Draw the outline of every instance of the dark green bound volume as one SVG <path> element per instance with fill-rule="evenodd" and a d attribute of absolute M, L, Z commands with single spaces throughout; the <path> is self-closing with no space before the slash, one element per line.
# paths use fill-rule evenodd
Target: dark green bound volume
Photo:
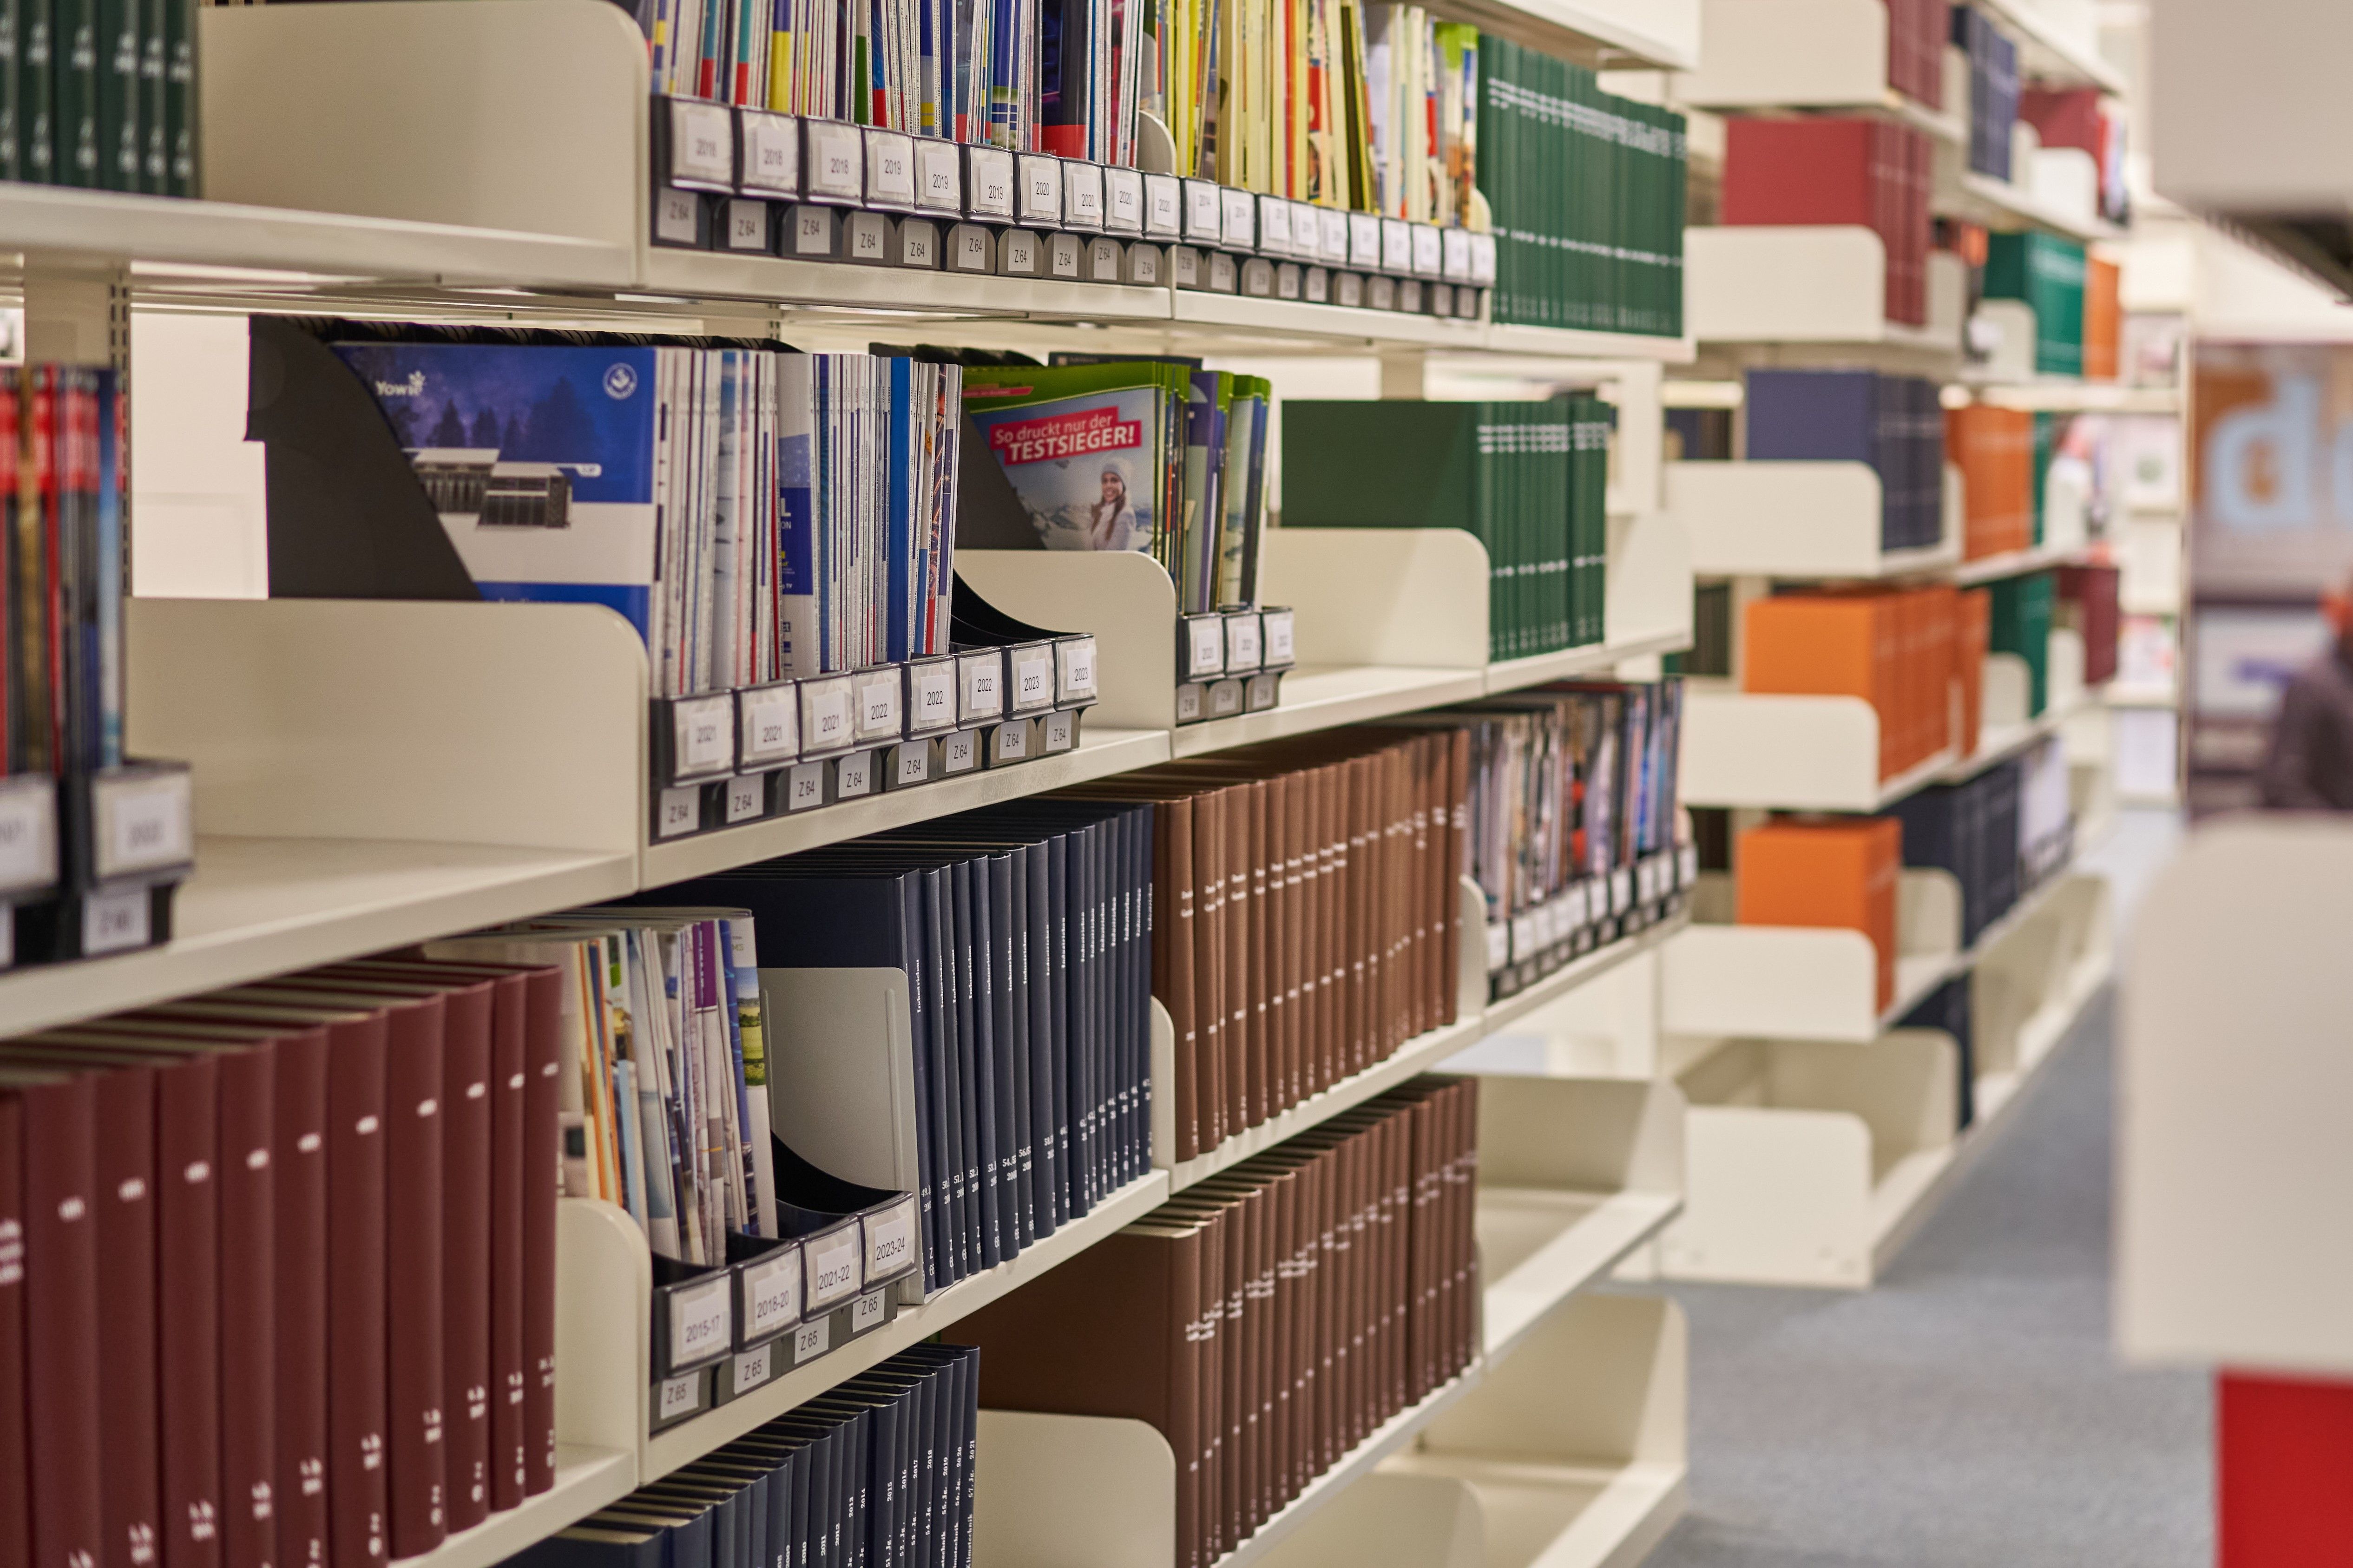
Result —
<path fill-rule="evenodd" d="M 140 113 L 141 0 L 98 0 L 99 184 L 109 190 L 135 192 L 141 189 L 144 150 Z"/>
<path fill-rule="evenodd" d="M 168 145 L 165 193 L 185 197 L 198 194 L 195 108 L 195 0 L 164 0 L 166 58 L 164 111 Z"/>
<path fill-rule="evenodd" d="M 142 144 L 139 190 L 152 194 L 167 194 L 169 183 L 170 144 L 165 113 L 166 60 L 165 15 L 170 0 L 133 0 L 140 11 L 141 54 L 138 87 L 140 100 L 139 122 Z"/>
<path fill-rule="evenodd" d="M 0 180 L 23 179 L 18 131 L 19 75 L 17 62 L 21 39 L 19 16 L 22 0 L 0 0 Z"/>
<path fill-rule="evenodd" d="M 18 0 L 18 116 L 20 178 L 29 182 L 47 184 L 56 182 L 56 139 L 53 0 Z"/>
<path fill-rule="evenodd" d="M 99 0 L 55 0 L 52 52 L 55 100 L 53 104 L 55 149 L 51 179 L 58 184 L 80 187 L 100 185 L 99 68 Z"/>

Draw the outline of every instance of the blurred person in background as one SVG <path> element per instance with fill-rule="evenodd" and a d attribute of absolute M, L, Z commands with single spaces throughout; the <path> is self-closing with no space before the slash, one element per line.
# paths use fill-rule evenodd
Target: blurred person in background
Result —
<path fill-rule="evenodd" d="M 2353 578 L 2335 591 L 2322 595 L 2321 610 L 2334 635 L 2327 647 L 2287 683 L 2278 709 L 2260 778 L 2263 805 L 2266 809 L 2301 811 L 2353 811 Z"/>

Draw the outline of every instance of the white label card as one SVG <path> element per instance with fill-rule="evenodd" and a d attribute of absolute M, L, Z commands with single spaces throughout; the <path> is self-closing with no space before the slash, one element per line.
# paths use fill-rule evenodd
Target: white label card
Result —
<path fill-rule="evenodd" d="M 99 779 L 91 786 L 98 820 L 97 869 L 100 879 L 185 864 L 194 855 L 191 776 L 183 771 L 118 779 Z"/>
<path fill-rule="evenodd" d="M 1320 238 L 1319 251 L 1322 259 L 1333 265 L 1345 265 L 1350 260 L 1350 227 L 1349 214 L 1331 209 L 1319 209 Z"/>
<path fill-rule="evenodd" d="M 1442 248 L 1441 231 L 1430 225 L 1417 224 L 1410 226 L 1412 269 L 1418 276 L 1437 277 L 1442 269 Z"/>
<path fill-rule="evenodd" d="M 839 759 L 837 777 L 837 798 L 844 800 L 861 797 L 871 793 L 875 786 L 874 752 L 860 752 Z"/>
<path fill-rule="evenodd" d="M 1244 691 L 1243 682 L 1234 679 L 1225 679 L 1215 682 L 1210 692 L 1210 709 L 1213 716 L 1225 717 L 1240 712 L 1243 708 Z"/>
<path fill-rule="evenodd" d="M 907 1196 L 881 1215 L 869 1215 L 863 1221 L 865 1236 L 865 1284 L 871 1286 L 907 1271 L 920 1263 L 915 1239 L 916 1209 L 913 1198 Z"/>
<path fill-rule="evenodd" d="M 1232 293 L 1237 289 L 1238 269 L 1235 258 L 1226 251 L 1212 251 L 1207 257 L 1208 287 L 1214 291 Z"/>
<path fill-rule="evenodd" d="M 1105 218 L 1103 171 L 1102 165 L 1077 160 L 1063 163 L 1064 190 L 1064 210 L 1067 221 L 1075 226 L 1094 228 L 1102 226 Z"/>
<path fill-rule="evenodd" d="M 786 811 L 791 812 L 807 809 L 823 805 L 825 800 L 824 764 L 819 762 L 795 766 L 790 772 L 786 783 Z"/>
<path fill-rule="evenodd" d="M 892 666 L 876 677 L 861 679 L 859 683 L 859 704 L 858 725 L 860 734 L 866 737 L 898 732 L 900 689 L 902 679 L 898 668 Z"/>
<path fill-rule="evenodd" d="M 1219 243 L 1223 237 L 1222 208 L 1219 187 L 1210 181 L 1189 179 L 1183 182 L 1185 209 L 1184 219 L 1185 238 L 1213 244 Z"/>
<path fill-rule="evenodd" d="M 1256 613 L 1241 613 L 1227 618 L 1227 668 L 1239 672 L 1256 669 L 1261 664 L 1261 618 Z"/>
<path fill-rule="evenodd" d="M 1633 901 L 1632 876 L 1630 869 L 1620 868 L 1612 872 L 1609 877 L 1610 913 L 1622 912 L 1630 907 Z"/>
<path fill-rule="evenodd" d="M 1038 706 L 1053 701 L 1053 670 L 1051 658 L 1039 654 L 1016 660 L 1016 708 Z"/>
<path fill-rule="evenodd" d="M 663 241 L 686 246 L 695 245 L 699 239 L 699 200 L 692 192 L 665 187 L 659 195 L 655 220 L 656 237 Z"/>
<path fill-rule="evenodd" d="M 1190 722 L 1201 717 L 1204 691 L 1201 684 L 1189 682 L 1178 687 L 1176 693 L 1176 718 L 1179 722 Z"/>
<path fill-rule="evenodd" d="M 929 778 L 930 742 L 918 741 L 902 743 L 892 750 L 894 785 L 901 786 L 923 783 Z"/>
<path fill-rule="evenodd" d="M 691 784 L 663 789 L 660 795 L 656 832 L 657 838 L 666 838 L 697 831 L 701 826 L 702 787 Z"/>
<path fill-rule="evenodd" d="M 1352 213 L 1347 216 L 1349 239 L 1347 261 L 1349 265 L 1366 269 L 1380 267 L 1382 257 L 1382 221 L 1376 214 Z"/>
<path fill-rule="evenodd" d="M 950 232 L 950 263 L 955 269 L 985 273 L 991 269 L 991 258 L 987 231 L 977 225 L 956 225 Z"/>
<path fill-rule="evenodd" d="M 790 760 L 798 750 L 798 693 L 795 687 L 784 686 L 746 690 L 739 695 L 741 712 L 739 754 L 744 766 L 760 765 Z"/>
<path fill-rule="evenodd" d="M 673 704 L 675 776 L 680 778 L 715 774 L 728 771 L 734 763 L 733 697 L 725 694 L 719 697 L 676 700 Z"/>
<path fill-rule="evenodd" d="M 756 199 L 734 198 L 726 202 L 727 222 L 726 245 L 730 250 L 765 252 L 768 249 L 769 230 L 767 203 Z"/>
<path fill-rule="evenodd" d="M 734 1356 L 731 1367 L 731 1395 L 740 1396 L 773 1379 L 776 1364 L 773 1344 L 765 1344 Z"/>
<path fill-rule="evenodd" d="M 1145 174 L 1141 176 L 1144 194 L 1144 233 L 1155 239 L 1174 239 L 1180 237 L 1183 227 L 1183 185 L 1176 175 L 1163 174 Z"/>
<path fill-rule="evenodd" d="M 801 134 L 798 122 L 793 117 L 748 110 L 741 110 L 743 165 L 740 171 L 740 187 L 747 192 L 797 198 L 801 193 L 800 172 Z"/>
<path fill-rule="evenodd" d="M 860 1233 L 857 1225 L 846 1225 L 807 1242 L 804 1248 L 807 1264 L 806 1297 L 808 1313 L 813 1314 L 839 1305 L 860 1289 Z"/>
<path fill-rule="evenodd" d="M 912 667 L 908 675 L 913 709 L 909 717 L 909 729 L 915 731 L 934 731 L 952 724 L 956 717 L 954 668 L 944 662 Z"/>
<path fill-rule="evenodd" d="M 1487 234 L 1475 234 L 1470 237 L 1471 251 L 1471 282 L 1482 286 L 1492 285 L 1495 281 L 1497 247 L 1494 236 Z"/>
<path fill-rule="evenodd" d="M 1468 282 L 1471 277 L 1471 247 L 1469 232 L 1459 228 L 1449 228 L 1441 231 L 1442 251 L 1442 274 L 1449 281 Z"/>
<path fill-rule="evenodd" d="M 967 717 L 985 717 L 1000 711 L 1002 701 L 1001 684 L 1002 660 L 1000 655 L 991 654 L 966 660 L 964 666 L 965 701 Z"/>
<path fill-rule="evenodd" d="M 798 1247 L 787 1247 L 770 1258 L 745 1266 L 741 1271 L 746 1319 L 743 1337 L 747 1340 L 765 1339 L 792 1325 L 800 1316 L 802 1259 Z"/>
<path fill-rule="evenodd" d="M 1499 922 L 1485 926 L 1486 968 L 1491 974 L 1507 966 L 1510 960 L 1510 928 L 1508 923 Z"/>
<path fill-rule="evenodd" d="M 808 195 L 852 202 L 861 199 L 864 192 L 863 153 L 858 127 L 837 121 L 811 120 L 803 122 L 807 129 L 806 182 Z"/>
<path fill-rule="evenodd" d="M 803 205 L 792 209 L 793 251 L 799 255 L 830 256 L 833 247 L 833 230 L 834 216 L 829 209 Z"/>
<path fill-rule="evenodd" d="M 1319 209 L 1304 202 L 1289 203 L 1291 210 L 1293 252 L 1304 259 L 1316 259 L 1322 252 L 1322 223 Z"/>
<path fill-rule="evenodd" d="M 1262 195 L 1259 199 L 1258 224 L 1260 248 L 1272 254 L 1288 255 L 1293 247 L 1292 226 L 1288 203 L 1280 198 Z"/>
<path fill-rule="evenodd" d="M 1687 888 L 1695 885 L 1699 872 L 1698 850 L 1695 845 L 1685 845 L 1679 849 L 1678 856 L 1681 886 Z"/>
<path fill-rule="evenodd" d="M 58 858 L 56 784 L 47 775 L 26 774 L 0 782 L 0 890 L 18 891 L 47 887 L 58 879 Z"/>
<path fill-rule="evenodd" d="M 925 210 L 955 215 L 963 210 L 962 179 L 955 143 L 937 138 L 928 137 L 914 140 L 917 204 Z"/>
<path fill-rule="evenodd" d="M 933 268 L 938 263 L 938 232 L 935 225 L 927 220 L 910 217 L 902 221 L 898 228 L 900 263 L 910 267 Z"/>
<path fill-rule="evenodd" d="M 874 263 L 882 261 L 887 254 L 891 220 L 881 213 L 860 211 L 847 215 L 848 237 L 848 258 Z"/>
<path fill-rule="evenodd" d="M 1092 637 L 1059 642 L 1055 645 L 1060 674 L 1059 700 L 1071 700 L 1095 695 L 1095 645 Z"/>
<path fill-rule="evenodd" d="M 853 1334 L 861 1333 L 880 1324 L 886 1317 L 887 1300 L 884 1292 L 877 1290 L 860 1297 L 853 1305 L 851 1312 L 851 1331 Z"/>
<path fill-rule="evenodd" d="M 805 686 L 803 692 L 808 744 L 815 749 L 830 749 L 845 743 L 851 738 L 850 694 L 845 682 L 828 689 L 812 690 Z"/>
<path fill-rule="evenodd" d="M 915 199 L 914 158 L 913 138 L 902 132 L 870 127 L 865 129 L 866 198 L 881 205 L 913 206 Z"/>
<path fill-rule="evenodd" d="M 1250 249 L 1255 247 L 1255 203 L 1250 192 L 1219 186 L 1222 244 L 1240 249 Z"/>
<path fill-rule="evenodd" d="M 1009 150 L 975 146 L 965 148 L 965 199 L 967 215 L 976 218 L 1011 219 L 1015 215 L 1015 160 Z"/>
<path fill-rule="evenodd" d="M 1079 235 L 1074 233 L 1056 232 L 1047 236 L 1048 274 L 1058 279 L 1076 279 L 1081 276 L 1085 248 Z"/>
<path fill-rule="evenodd" d="M 806 1324 L 794 1336 L 794 1362 L 797 1366 L 826 1352 L 829 1347 L 830 1317 L 819 1317 Z"/>
<path fill-rule="evenodd" d="M 724 804 L 724 821 L 731 826 L 757 819 L 764 814 L 765 798 L 765 774 L 747 774 L 732 778 L 727 782 Z"/>
<path fill-rule="evenodd" d="M 998 726 L 995 733 L 996 754 L 999 761 L 1027 757 L 1029 725 L 1027 720 L 1016 720 Z"/>
<path fill-rule="evenodd" d="M 734 150 L 732 115 L 725 105 L 682 99 L 670 99 L 670 175 L 673 180 L 705 182 L 731 188 L 734 183 Z"/>
<path fill-rule="evenodd" d="M 1402 219 L 1384 218 L 1380 220 L 1381 246 L 1379 266 L 1386 271 L 1401 274 L 1412 270 L 1413 243 L 1411 226 Z"/>
<path fill-rule="evenodd" d="M 943 773 L 953 774 L 971 770 L 977 762 L 977 733 L 966 730 L 948 736 L 942 742 Z"/>
<path fill-rule="evenodd" d="M 83 952 L 87 957 L 146 946 L 151 942 L 151 902 L 146 888 L 134 888 L 114 892 L 89 895 L 83 903 Z M 13 926 L 10 951 L 13 958 Z"/>
<path fill-rule="evenodd" d="M 1075 715 L 1068 710 L 1058 710 L 1046 715 L 1041 721 L 1042 739 L 1041 749 L 1050 753 L 1070 750 L 1075 738 Z"/>
<path fill-rule="evenodd" d="M 672 1288 L 668 1296 L 670 1366 L 673 1370 L 707 1362 L 733 1346 L 733 1321 L 729 1279 L 723 1274 L 693 1285 Z"/>
<path fill-rule="evenodd" d="M 1019 155 L 1021 184 L 1021 217 L 1023 221 L 1048 224 L 1059 223 L 1061 216 L 1062 182 L 1056 159 L 1050 155 L 1030 153 Z"/>
<path fill-rule="evenodd" d="M 1128 168 L 1113 167 L 1103 170 L 1105 190 L 1104 223 L 1107 228 L 1115 233 L 1133 234 L 1143 232 L 1145 217 L 1145 179 L 1138 171 Z"/>
<path fill-rule="evenodd" d="M 1191 654 L 1187 674 L 1198 677 L 1219 673 L 1223 668 L 1224 647 L 1220 624 L 1214 618 L 1205 617 L 1189 622 Z"/>
<path fill-rule="evenodd" d="M 1031 231 L 1020 229 L 1008 229 L 999 238 L 1001 269 L 1010 275 L 1033 275 L 1039 270 L 1038 237 Z"/>
<path fill-rule="evenodd" d="M 699 1374 L 690 1373 L 682 1376 L 665 1379 L 659 1386 L 656 1418 L 664 1421 L 690 1413 L 700 1407 L 702 1381 Z"/>
<path fill-rule="evenodd" d="M 1525 912 L 1513 917 L 1511 922 L 1511 942 L 1513 957 L 1523 960 L 1533 957 L 1541 950 L 1542 942 L 1537 922 L 1533 912 Z"/>
<path fill-rule="evenodd" d="M 1294 613 L 1289 610 L 1265 612 L 1261 614 L 1263 652 L 1264 661 L 1270 666 L 1287 666 L 1294 660 L 1293 638 Z"/>

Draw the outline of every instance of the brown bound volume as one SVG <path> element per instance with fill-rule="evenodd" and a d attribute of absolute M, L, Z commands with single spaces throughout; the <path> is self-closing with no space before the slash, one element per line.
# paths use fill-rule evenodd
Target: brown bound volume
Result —
<path fill-rule="evenodd" d="M 1279 1041 L 1284 1074 L 1286 1108 L 1298 1104 L 1309 1093 L 1301 1026 L 1302 1001 L 1299 976 L 1303 912 L 1303 884 L 1298 850 L 1302 817 L 1303 781 L 1295 772 L 1275 779 L 1270 807 L 1273 841 L 1270 853 L 1270 879 L 1274 896 L 1271 938 L 1274 953 L 1272 983 L 1279 995 Z"/>
<path fill-rule="evenodd" d="M 1183 1568 L 1209 1568 L 1203 1550 L 1201 1352 L 1212 1327 L 1199 1320 L 1204 1239 L 1202 1226 L 1147 1224 L 1127 1227 L 964 1320 L 955 1328 L 958 1342 L 980 1346 L 980 1400 L 987 1407 L 1140 1419 L 1158 1429 L 1169 1442 L 1176 1462 L 1176 1563 Z"/>
<path fill-rule="evenodd" d="M 100 1420 L 98 1394 L 100 1356 L 95 1193 L 95 1077 L 13 1067 L 0 1069 L 0 1091 L 10 1091 L 19 1105 L 23 1167 L 24 1366 L 31 1559 L 35 1564 L 96 1563 L 104 1556 Z"/>
<path fill-rule="evenodd" d="M 522 972 L 426 961 L 371 961 L 322 971 L 337 977 L 412 979 L 443 987 L 445 1033 L 439 1120 L 442 1135 L 443 1344 L 442 1436 L 447 1480 L 447 1528 L 452 1533 L 480 1524 L 491 1510 L 491 1257 L 494 1197 L 492 1189 L 494 1031 L 501 997 L 511 995 L 512 1027 L 520 1028 L 524 986 Z"/>
<path fill-rule="evenodd" d="M 1214 793 L 1194 795 L 1194 883 L 1196 889 L 1196 1017 L 1200 1035 L 1201 1098 L 1204 1113 L 1201 1139 L 1204 1152 L 1214 1151 L 1229 1133 L 1229 1109 L 1231 1104 L 1225 1023 L 1227 1012 L 1223 812 Z"/>
<path fill-rule="evenodd" d="M 26 1445 L 24 1161 L 22 1108 L 15 1094 L 0 1090 L 0 1568 L 31 1568 L 30 1507 Z"/>
<path fill-rule="evenodd" d="M 1202 1095 L 1198 1067 L 1198 995 L 1195 971 L 1196 895 L 1192 879 L 1192 813 L 1189 801 L 1158 802 L 1155 808 L 1155 876 L 1161 909 L 1155 922 L 1155 990 L 1171 1017 L 1176 1081 L 1173 1112 L 1176 1160 L 1189 1160 L 1203 1152 Z"/>
<path fill-rule="evenodd" d="M 1277 1507 L 1298 1490 L 1296 1430 L 1293 1419 L 1299 1283 L 1294 1266 L 1298 1224 L 1297 1204 L 1298 1180 L 1294 1170 L 1274 1174 L 1269 1184 L 1270 1217 L 1268 1253 L 1271 1268 L 1267 1381 L 1270 1401 L 1267 1415 L 1271 1482 Z"/>
<path fill-rule="evenodd" d="M 1472 737 L 1467 730 L 1456 729 L 1449 736 L 1450 772 L 1446 795 L 1449 830 L 1444 862 L 1441 980 L 1441 1018 L 1448 1024 L 1457 1021 L 1459 1003 L 1457 972 L 1467 934 L 1461 929 L 1462 900 L 1458 883 L 1469 871 L 1469 776 Z"/>
<path fill-rule="evenodd" d="M 523 1420 L 528 1475 L 526 1495 L 536 1495 L 553 1488 L 555 1469 L 554 1372 L 555 1310 L 555 1222 L 561 1178 L 560 1118 L 564 972 L 550 966 L 531 970 L 528 980 L 524 1139 L 522 1321 L 525 1384 Z"/>
<path fill-rule="evenodd" d="M 1270 1045 L 1266 924 L 1269 917 L 1264 861 L 1267 836 L 1265 782 L 1261 778 L 1239 786 L 1235 797 L 1243 826 L 1230 848 L 1229 860 L 1236 868 L 1231 888 L 1247 913 L 1240 924 L 1243 940 L 1241 1007 L 1235 1023 L 1242 1030 L 1249 1068 L 1247 1127 L 1269 1120 L 1279 1108 L 1280 1074 Z"/>

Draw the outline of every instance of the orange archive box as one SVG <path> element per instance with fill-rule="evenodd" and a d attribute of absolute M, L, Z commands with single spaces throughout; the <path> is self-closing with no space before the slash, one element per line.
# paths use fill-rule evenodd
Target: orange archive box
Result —
<path fill-rule="evenodd" d="M 1955 669 L 1959 691 L 1958 727 L 1955 741 L 1963 758 L 1974 755 L 1981 733 L 1984 668 L 1989 649 L 1991 597 L 1990 589 L 1976 588 L 1957 593 L 1957 612 L 1955 624 Z"/>
<path fill-rule="evenodd" d="M 1949 743 L 1957 595 L 1948 587 L 1905 591 L 1834 589 L 1770 596 L 1749 603 L 1744 625 L 1742 689 L 1752 693 L 1853 696 L 1871 703 L 1879 721 L 1879 778 L 1886 780 L 1926 760 Z"/>
<path fill-rule="evenodd" d="M 2121 268 L 2118 264 L 2094 257 L 2087 258 L 2084 301 L 2082 373 L 2085 380 L 2115 381 L 2119 375 L 2122 314 L 2120 294 Z"/>
<path fill-rule="evenodd" d="M 1946 413 L 1948 459 L 1961 469 L 1965 496 L 1964 556 L 1970 560 L 2030 549 L 2033 535 L 2034 426 L 2031 412 L 1973 404 Z"/>
<path fill-rule="evenodd" d="M 1773 820 L 1741 834 L 1736 855 L 1736 921 L 1743 925 L 1854 929 L 1873 942 L 1876 963 L 1876 1007 L 1883 1011 L 1894 1002 L 1897 945 L 1896 915 L 1902 850 L 1901 824 L 1894 817 L 1860 817 L 1826 820 Z"/>

